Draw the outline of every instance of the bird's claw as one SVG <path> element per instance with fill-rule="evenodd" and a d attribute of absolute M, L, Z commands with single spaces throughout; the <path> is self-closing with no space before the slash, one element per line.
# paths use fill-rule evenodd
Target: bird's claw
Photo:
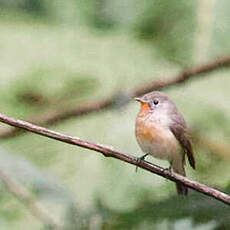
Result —
<path fill-rule="evenodd" d="M 168 168 L 164 168 L 163 171 L 163 172 L 167 171 L 171 173 L 172 173 L 172 167 L 170 165 Z"/>
<path fill-rule="evenodd" d="M 144 154 L 143 156 L 137 158 L 137 162 L 139 163 L 144 160 L 145 160 L 145 156 L 146 158 L 148 154 Z M 135 170 L 137 173 L 138 167 L 137 165 Z"/>

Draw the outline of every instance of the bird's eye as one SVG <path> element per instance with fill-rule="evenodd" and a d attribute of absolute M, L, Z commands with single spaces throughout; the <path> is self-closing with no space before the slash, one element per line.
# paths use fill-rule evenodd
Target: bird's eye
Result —
<path fill-rule="evenodd" d="M 160 102 L 157 100 L 155 100 L 153 101 L 154 105 L 156 105 Z"/>

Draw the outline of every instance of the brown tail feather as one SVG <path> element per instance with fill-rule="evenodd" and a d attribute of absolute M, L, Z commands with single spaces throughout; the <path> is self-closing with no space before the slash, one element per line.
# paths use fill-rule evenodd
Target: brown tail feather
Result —
<path fill-rule="evenodd" d="M 188 188 L 183 185 L 180 183 L 176 183 L 176 187 L 178 195 L 187 195 L 188 193 Z"/>
<path fill-rule="evenodd" d="M 189 162 L 193 169 L 197 168 L 196 167 L 194 155 L 193 153 L 188 153 L 187 155 Z"/>

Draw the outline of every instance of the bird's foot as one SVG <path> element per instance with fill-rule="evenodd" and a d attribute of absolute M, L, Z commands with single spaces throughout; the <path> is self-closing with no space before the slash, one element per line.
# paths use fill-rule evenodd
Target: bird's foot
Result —
<path fill-rule="evenodd" d="M 171 164 L 168 168 L 164 168 L 163 170 L 164 172 L 167 171 L 171 173 L 172 173 L 172 167 Z"/>
<path fill-rule="evenodd" d="M 148 154 L 144 154 L 143 156 L 137 158 L 137 162 L 139 163 L 144 160 L 146 159 L 144 158 L 148 156 Z M 135 170 L 137 173 L 138 167 L 137 165 Z"/>
<path fill-rule="evenodd" d="M 138 159 L 138 163 L 139 162 L 143 160 L 145 160 L 145 158 L 150 154 L 145 154 L 140 157 L 136 159 Z"/>

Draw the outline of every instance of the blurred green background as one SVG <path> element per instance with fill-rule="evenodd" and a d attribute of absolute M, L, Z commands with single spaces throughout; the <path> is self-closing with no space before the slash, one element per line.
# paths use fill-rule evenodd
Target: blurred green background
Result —
<path fill-rule="evenodd" d="M 68 0 L 64 1 L 44 0 L 0 0 L 0 56 L 1 82 L 0 87 L 1 97 L 0 104 L 1 112 L 16 118 L 25 119 L 54 110 L 60 111 L 81 105 L 89 101 L 99 100 L 114 94 L 123 93 L 154 80 L 167 79 L 190 67 L 202 64 L 221 56 L 230 55 L 230 2 L 226 0 L 202 0 L 198 1 L 176 0 L 167 1 L 157 0 L 115 0 Z M 65 224 L 63 229 L 158 229 L 162 230 L 185 229 L 225 230 L 230 229 L 230 209 L 220 202 L 191 191 L 190 195 L 185 198 L 177 197 L 174 184 L 165 179 L 141 170 L 135 173 L 135 167 L 117 160 L 105 158 L 100 154 L 28 133 L 15 138 L 1 140 L 0 157 L 1 168 L 16 181 L 27 188 L 36 200 L 40 202 L 50 214 Z M 194 137 L 197 165 L 197 170 L 193 171 L 187 166 L 187 175 L 191 178 L 229 193 L 230 189 L 230 86 L 229 69 L 224 69 L 180 86 L 168 88 L 167 92 L 174 100 L 185 117 L 191 128 L 195 129 L 199 140 Z M 113 146 L 121 151 L 134 154 L 139 157 L 142 153 L 135 140 L 134 131 L 135 118 L 139 108 L 138 104 L 132 102 L 124 106 L 118 106 L 112 109 L 70 119 L 51 127 L 55 130 L 95 142 Z M 0 191 L 0 229 L 53 229 L 36 217 L 1 184 Z M 167 162 L 149 158 L 148 160 L 165 167 L 169 166 Z M 117 103 L 122 105 L 122 96 Z M 2 123 L 0 128 L 7 128 Z"/>

